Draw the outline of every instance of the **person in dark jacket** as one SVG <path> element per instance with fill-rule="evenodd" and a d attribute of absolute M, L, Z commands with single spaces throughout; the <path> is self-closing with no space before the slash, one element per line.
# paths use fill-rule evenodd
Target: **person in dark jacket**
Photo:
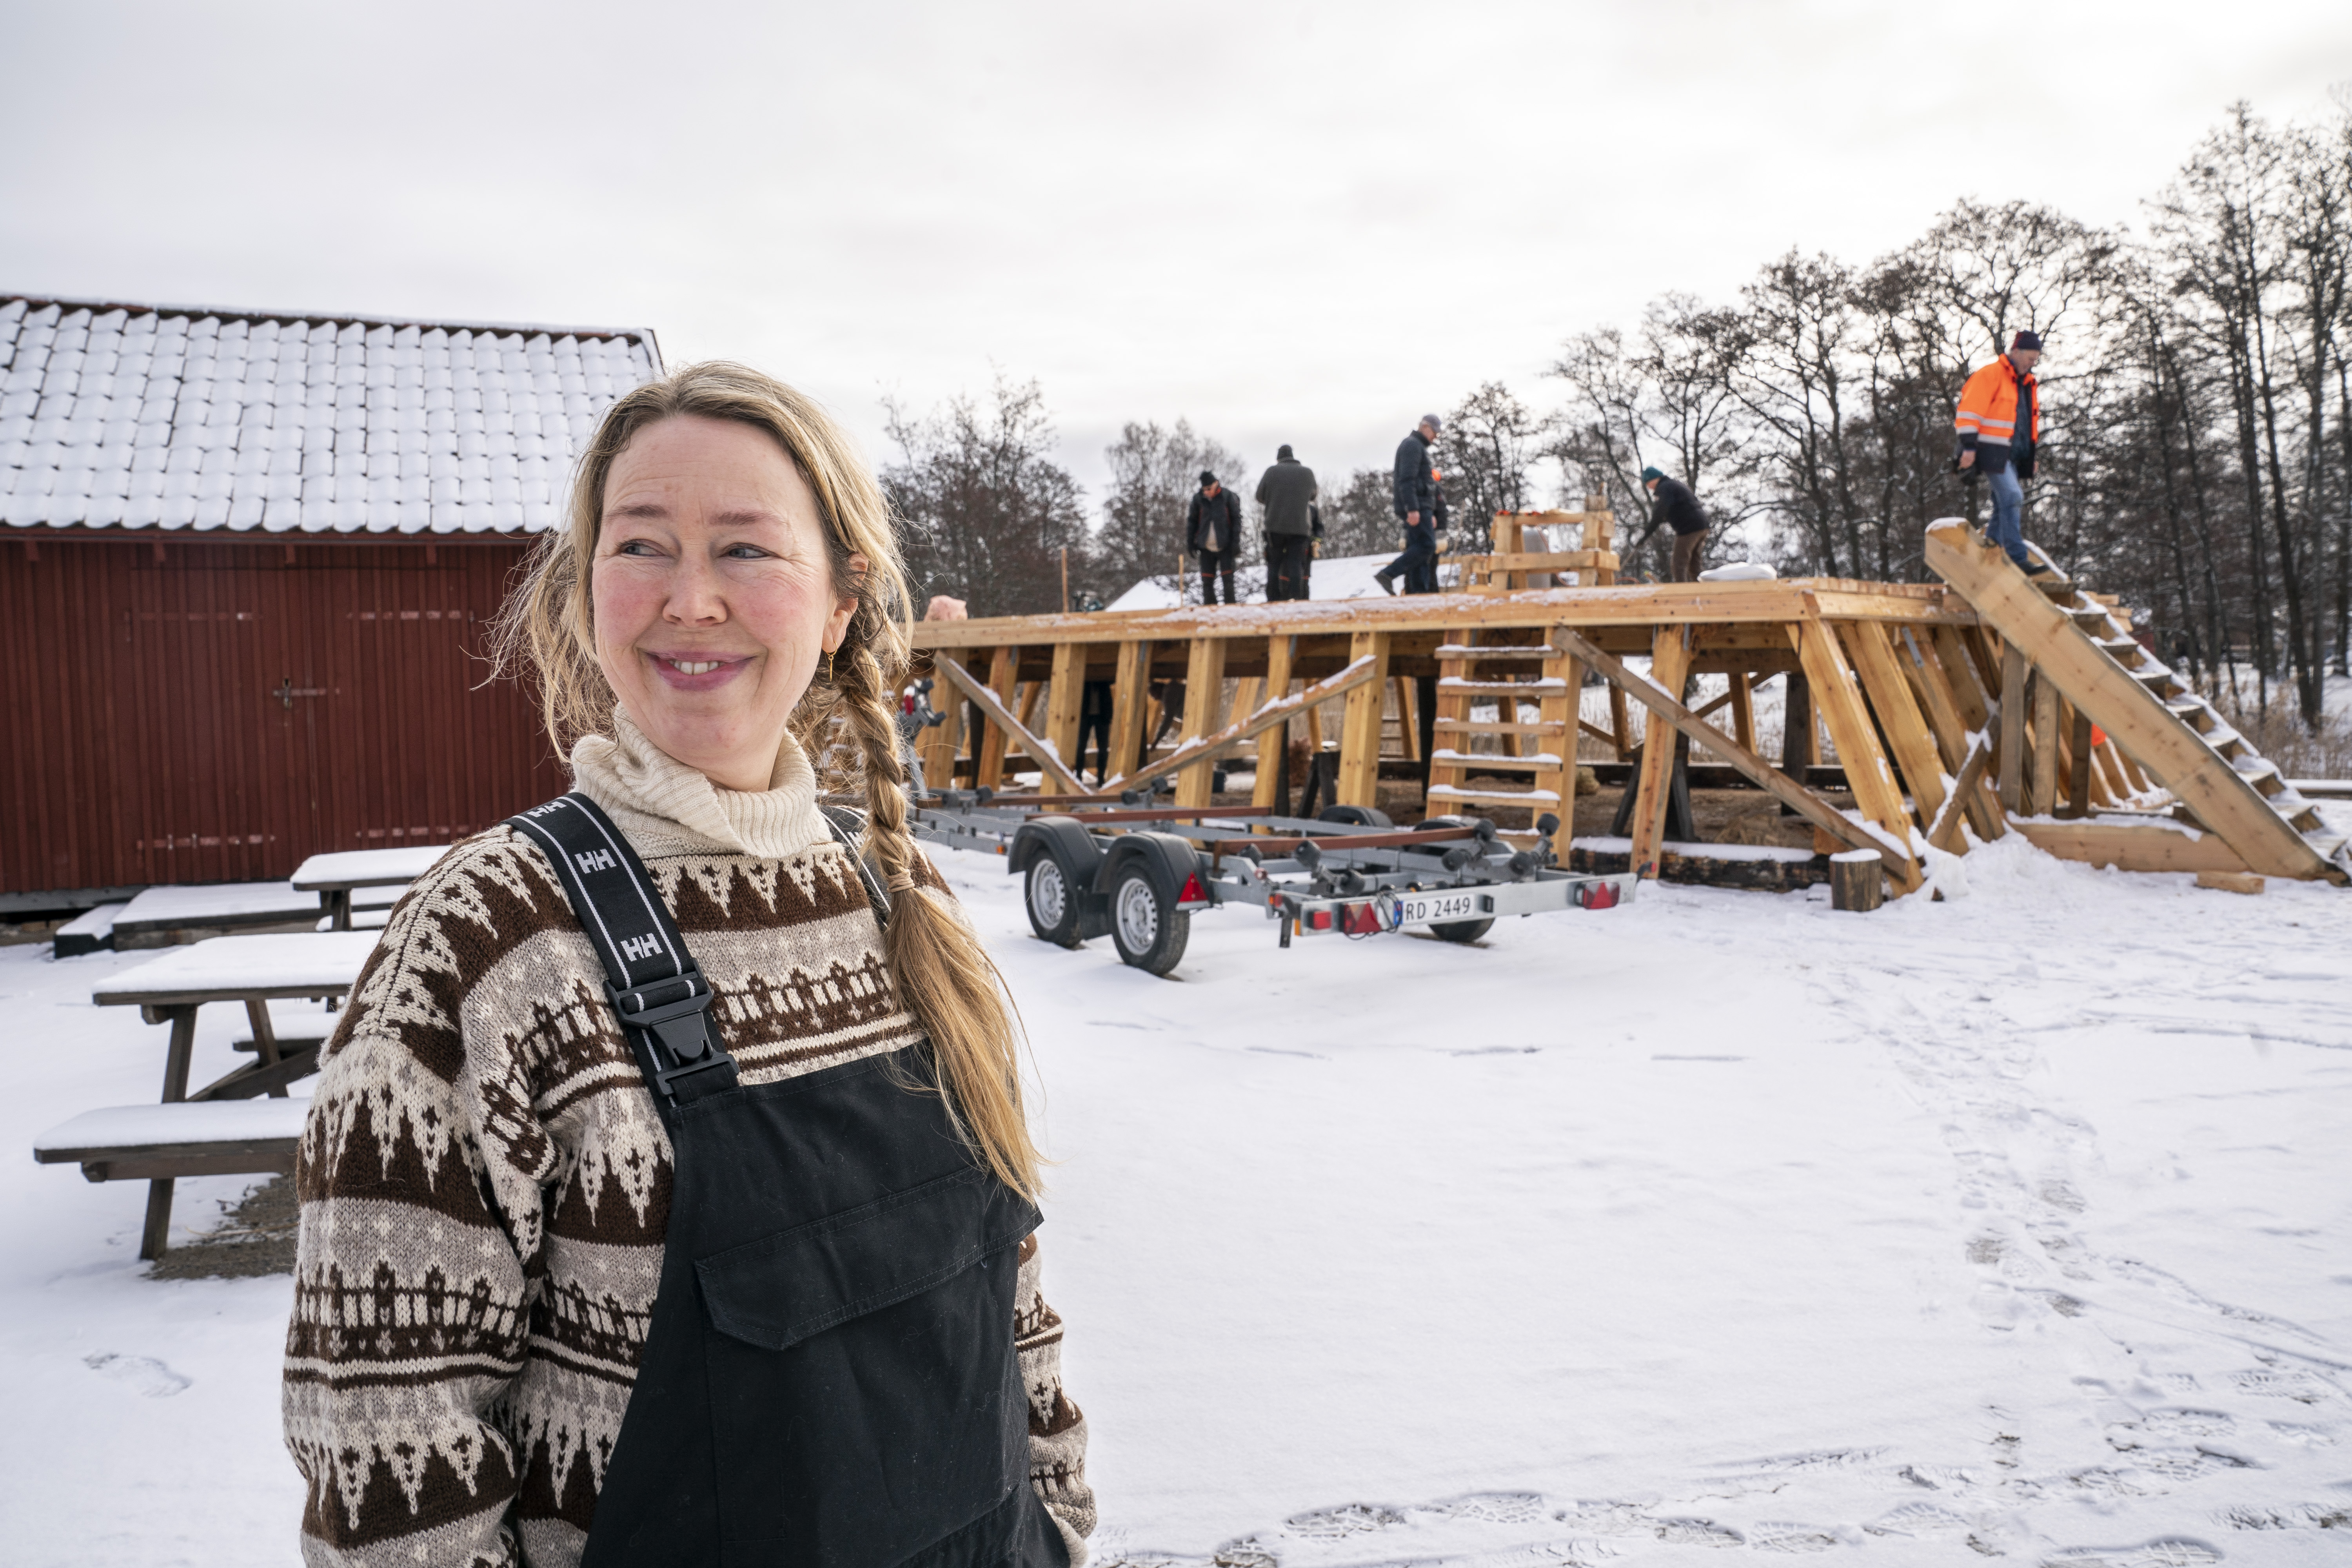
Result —
<path fill-rule="evenodd" d="M 1277 602 L 1307 598 L 1306 585 L 1319 488 L 1313 470 L 1297 460 L 1290 445 L 1279 446 L 1276 463 L 1263 473 L 1255 496 L 1262 507 L 1268 560 L 1267 601 Z"/>
<path fill-rule="evenodd" d="M 1234 582 L 1242 525 L 1241 510 L 1236 497 L 1224 490 L 1213 472 L 1203 469 L 1200 476 L 1200 489 L 1192 499 L 1188 512 L 1186 549 L 1200 558 L 1204 605 L 1217 604 L 1216 579 L 1222 575 L 1225 605 L 1238 604 Z"/>
<path fill-rule="evenodd" d="M 1654 466 L 1642 470 L 1642 483 L 1654 500 L 1649 524 L 1633 546 L 1637 551 L 1664 525 L 1670 525 L 1674 534 L 1671 582 L 1692 582 L 1696 580 L 1704 541 L 1712 521 L 1688 485 L 1666 476 Z"/>
<path fill-rule="evenodd" d="M 1425 414 L 1414 430 L 1400 444 L 1394 461 L 1391 503 L 1404 529 L 1405 549 L 1397 558 L 1375 574 L 1375 580 L 1386 594 L 1395 594 L 1394 580 L 1403 577 L 1408 594 L 1435 592 L 1435 483 L 1429 451 L 1443 426 L 1439 415 Z"/>

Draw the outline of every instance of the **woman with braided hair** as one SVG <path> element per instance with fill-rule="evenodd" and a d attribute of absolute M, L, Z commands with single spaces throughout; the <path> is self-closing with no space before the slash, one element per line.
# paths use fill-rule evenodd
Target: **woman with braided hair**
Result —
<path fill-rule="evenodd" d="M 1082 1568 L 1094 1518 L 1081 1415 L 1060 1387 L 1060 1321 L 1039 1294 L 1038 1154 L 1025 1124 L 1012 1013 L 989 957 L 908 833 L 897 721 L 908 660 L 907 588 L 883 496 L 841 432 L 810 399 L 752 370 L 706 363 L 636 388 L 609 408 L 579 466 L 566 528 L 543 539 L 499 626 L 503 668 L 536 680 L 551 740 L 570 752 L 573 791 L 453 848 L 400 902 L 328 1047 L 296 1171 L 303 1222 L 283 1388 L 288 1443 L 309 1484 L 301 1545 L 311 1563 L 837 1564 L 839 1568 Z M 848 750 L 863 780 L 863 814 L 821 804 L 811 749 Z"/>

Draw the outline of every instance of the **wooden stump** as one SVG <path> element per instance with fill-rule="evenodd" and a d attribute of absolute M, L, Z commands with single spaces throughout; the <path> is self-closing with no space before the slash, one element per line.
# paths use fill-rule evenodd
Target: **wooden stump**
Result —
<path fill-rule="evenodd" d="M 1878 909 L 1883 905 L 1885 886 L 1883 860 L 1878 850 L 1857 849 L 1832 855 L 1830 867 L 1832 909 L 1864 913 Z"/>

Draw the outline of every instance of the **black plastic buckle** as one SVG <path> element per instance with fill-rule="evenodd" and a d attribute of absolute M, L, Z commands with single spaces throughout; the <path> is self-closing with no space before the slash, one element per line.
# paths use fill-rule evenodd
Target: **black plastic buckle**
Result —
<path fill-rule="evenodd" d="M 664 1068 L 656 1061 L 656 1080 L 661 1091 L 675 1101 L 677 1080 L 717 1067 L 732 1067 L 732 1058 L 719 1047 L 707 1016 L 715 995 L 698 973 L 624 990 L 605 984 L 609 996 L 625 1026 L 643 1030 L 656 1039 L 674 1066 Z M 686 994 L 677 994 L 681 984 L 688 987 Z"/>

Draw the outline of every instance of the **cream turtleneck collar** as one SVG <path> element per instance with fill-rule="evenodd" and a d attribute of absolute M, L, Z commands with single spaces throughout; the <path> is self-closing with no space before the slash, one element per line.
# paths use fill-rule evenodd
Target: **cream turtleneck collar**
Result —
<path fill-rule="evenodd" d="M 780 747 L 767 791 L 747 792 L 718 788 L 705 774 L 666 754 L 646 737 L 623 708 L 615 705 L 611 734 L 583 737 L 571 753 L 574 785 L 610 815 L 641 853 L 741 853 L 762 858 L 782 858 L 831 837 L 816 805 L 814 771 L 803 749 L 787 734 Z"/>

